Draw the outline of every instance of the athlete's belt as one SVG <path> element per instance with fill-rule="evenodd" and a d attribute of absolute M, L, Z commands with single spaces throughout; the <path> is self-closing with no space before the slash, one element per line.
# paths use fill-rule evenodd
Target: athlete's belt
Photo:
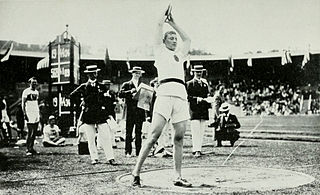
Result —
<path fill-rule="evenodd" d="M 170 82 L 174 82 L 179 83 L 185 86 L 185 82 L 183 80 L 176 78 L 167 78 L 159 81 L 159 85 Z"/>

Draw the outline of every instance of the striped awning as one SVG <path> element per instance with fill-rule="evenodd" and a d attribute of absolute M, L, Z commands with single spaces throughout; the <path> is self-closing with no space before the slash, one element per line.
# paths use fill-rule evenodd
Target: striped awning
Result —
<path fill-rule="evenodd" d="M 45 68 L 48 68 L 49 66 L 49 56 L 46 57 L 40 60 L 37 64 L 37 70 Z"/>

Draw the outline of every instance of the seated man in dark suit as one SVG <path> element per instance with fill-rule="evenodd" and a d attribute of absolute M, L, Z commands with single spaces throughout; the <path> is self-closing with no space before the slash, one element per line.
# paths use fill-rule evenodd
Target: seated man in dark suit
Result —
<path fill-rule="evenodd" d="M 216 130 L 216 134 L 215 132 L 217 143 L 217 147 L 221 147 L 223 143 L 220 143 L 224 140 L 229 140 L 232 147 L 236 141 L 238 140 L 240 136 L 239 137 L 240 132 L 236 130 L 236 129 L 240 128 L 240 124 L 236 116 L 232 114 L 229 113 L 229 111 L 230 107 L 228 103 L 223 103 L 219 109 L 220 113 L 221 113 L 218 117 L 218 119 L 214 122 L 214 126 Z"/>

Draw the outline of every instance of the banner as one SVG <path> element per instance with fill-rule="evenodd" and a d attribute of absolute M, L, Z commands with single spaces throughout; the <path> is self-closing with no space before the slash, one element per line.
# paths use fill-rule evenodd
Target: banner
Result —
<path fill-rule="evenodd" d="M 304 54 L 304 58 L 303 59 L 301 68 L 303 69 L 306 64 L 310 61 L 310 54 L 309 50 Z"/>
<path fill-rule="evenodd" d="M 5 53 L 3 59 L 2 57 L 1 62 L 7 61 L 9 58 L 9 57 L 11 54 L 13 47 L 13 42 L 12 40 L 10 46 Z"/>
<path fill-rule="evenodd" d="M 252 67 L 252 58 L 250 58 L 252 57 L 248 58 L 247 63 L 248 66 L 251 67 Z"/>

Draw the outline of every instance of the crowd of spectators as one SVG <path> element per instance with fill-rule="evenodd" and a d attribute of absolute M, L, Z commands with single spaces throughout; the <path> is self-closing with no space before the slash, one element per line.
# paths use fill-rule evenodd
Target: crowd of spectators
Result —
<path fill-rule="evenodd" d="M 301 88 L 297 87 L 290 86 L 289 84 L 267 84 L 267 85 L 257 82 L 256 84 L 248 85 L 242 82 L 234 83 L 224 89 L 223 94 L 225 101 L 230 103 L 236 106 L 240 106 L 245 115 L 274 115 L 279 116 L 279 115 L 308 114 L 316 114 L 320 113 L 319 106 L 319 90 L 312 90 L 309 86 Z M 308 106 L 309 102 L 309 97 L 311 93 L 312 100 L 310 106 Z"/>

